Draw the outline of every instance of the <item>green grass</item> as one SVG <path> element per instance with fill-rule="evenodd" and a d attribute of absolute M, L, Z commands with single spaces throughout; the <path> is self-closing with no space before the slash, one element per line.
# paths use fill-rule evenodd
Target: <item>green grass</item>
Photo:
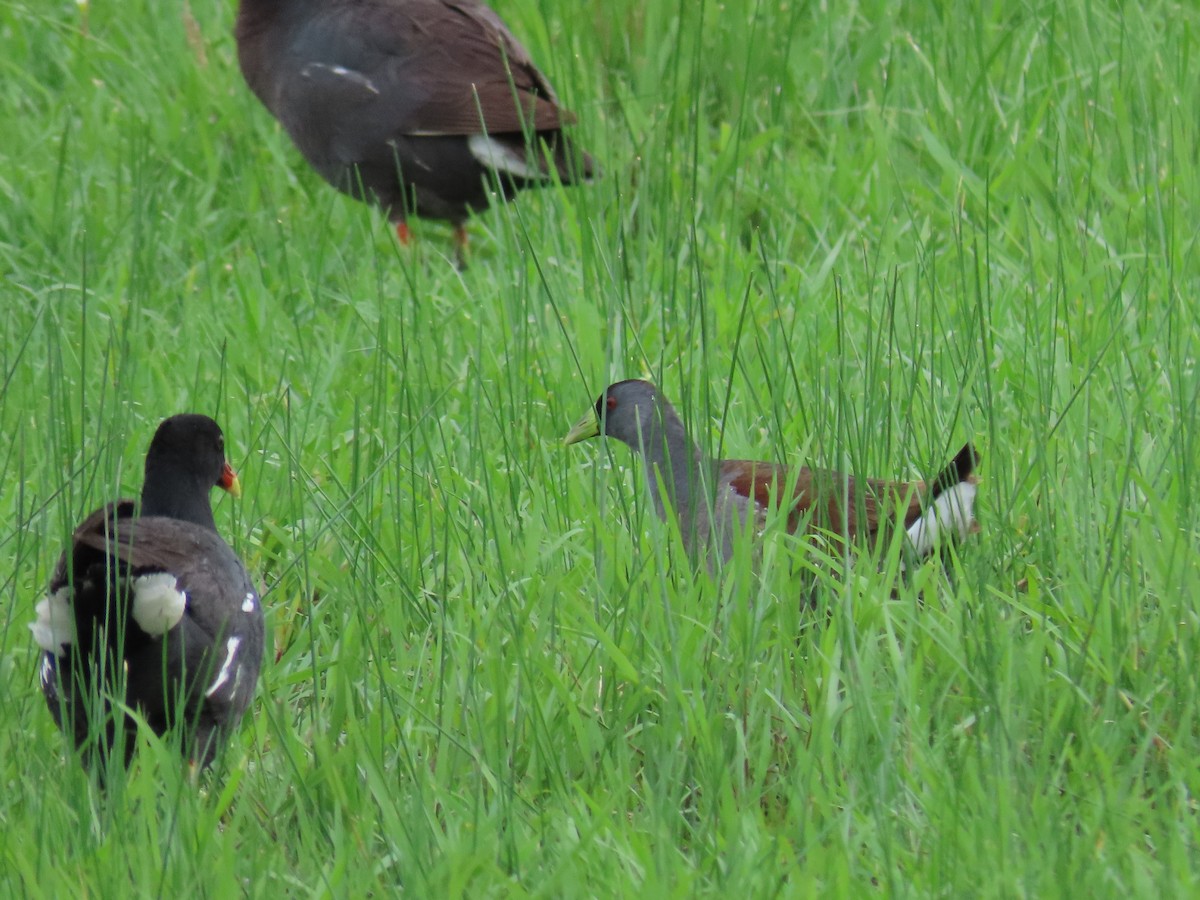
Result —
<path fill-rule="evenodd" d="M 381 217 L 322 185 L 239 79 L 231 34 L 233 3 L 176 3 L 16 3 L 0 7 L 0 484 L 0 894 L 22 896 L 424 896 L 1187 896 L 1200 882 L 1199 640 L 1200 286 L 1200 13 L 1189 3 L 946 4 L 495 0 L 581 120 L 575 132 L 606 169 L 595 186 L 529 194 L 472 222 L 472 267 L 456 273 L 446 227 L 418 222 L 416 247 L 401 250 Z M 146 739 L 132 771 L 104 798 L 91 788 L 44 710 L 27 623 L 72 525 L 104 500 L 138 490 L 142 454 L 159 419 L 186 408 L 218 417 L 247 495 L 217 508 L 219 526 L 266 588 L 270 645 L 257 703 L 218 771 L 194 791 L 166 744 Z M 878 475 L 928 475 L 968 438 L 984 452 L 979 536 L 946 563 L 925 565 L 892 597 L 895 555 L 839 581 L 796 541 L 771 535 L 758 577 L 739 563 L 720 584 L 688 572 L 678 536 L 655 519 L 626 448 L 557 443 L 608 381 L 640 375 L 659 381 L 704 445 L 728 455 L 841 465 Z"/>

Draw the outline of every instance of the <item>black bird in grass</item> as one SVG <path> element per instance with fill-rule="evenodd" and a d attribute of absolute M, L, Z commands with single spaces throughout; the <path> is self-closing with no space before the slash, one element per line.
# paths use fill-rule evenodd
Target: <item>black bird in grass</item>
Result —
<path fill-rule="evenodd" d="M 228 732 L 237 726 L 253 698 L 263 654 L 264 622 L 260 598 L 244 566 L 217 531 L 208 494 L 215 485 L 239 496 L 240 483 L 224 457 L 224 439 L 220 427 L 207 416 L 186 414 L 166 419 L 158 428 L 147 453 L 141 503 L 120 499 L 92 513 L 74 532 L 71 546 L 60 558 L 31 630 L 43 652 L 39 682 L 57 725 L 71 736 L 86 760 L 106 760 L 122 745 L 126 765 L 132 757 L 136 724 L 126 710 L 138 713 L 157 735 L 179 730 L 186 759 L 200 768 L 210 764 Z"/>
<path fill-rule="evenodd" d="M 493 187 L 507 200 L 521 189 L 554 181 L 572 183 L 588 179 L 597 171 L 591 158 L 568 141 L 561 130 L 575 118 L 561 107 L 548 81 L 494 11 L 478 0 L 240 0 L 235 32 L 241 69 L 250 88 L 284 127 L 308 162 L 335 188 L 383 208 L 404 244 L 410 240 L 407 215 L 447 220 L 453 225 L 460 263 L 468 240 L 463 225 L 470 212 L 487 209 Z"/>

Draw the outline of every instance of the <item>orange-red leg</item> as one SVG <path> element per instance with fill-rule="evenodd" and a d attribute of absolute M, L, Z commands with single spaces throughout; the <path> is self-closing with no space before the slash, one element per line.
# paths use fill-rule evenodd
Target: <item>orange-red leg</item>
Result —
<path fill-rule="evenodd" d="M 454 225 L 453 239 L 455 251 L 456 264 L 461 271 L 467 269 L 468 234 L 466 228 L 460 224 Z"/>

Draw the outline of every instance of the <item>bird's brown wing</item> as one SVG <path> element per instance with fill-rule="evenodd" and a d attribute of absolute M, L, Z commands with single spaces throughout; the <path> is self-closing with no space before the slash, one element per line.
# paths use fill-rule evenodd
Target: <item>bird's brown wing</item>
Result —
<path fill-rule="evenodd" d="M 186 568 L 201 546 L 208 544 L 213 533 L 190 523 L 162 517 L 134 518 L 135 507 L 133 501 L 119 501 L 94 512 L 74 532 L 73 541 L 77 554 L 82 547 L 110 555 L 135 573 L 148 570 L 178 573 Z"/>
<path fill-rule="evenodd" d="M 482 54 L 481 61 L 489 70 L 495 71 L 495 54 L 497 48 L 507 68 L 514 72 L 514 79 L 521 90 L 533 92 L 553 103 L 558 102 L 552 87 L 535 65 L 529 53 L 510 31 L 497 14 L 487 4 L 473 0 L 458 0 L 454 2 L 442 2 L 437 3 L 479 24 L 487 35 L 487 43 L 493 47 Z M 464 28 L 463 34 L 473 34 Z"/>
<path fill-rule="evenodd" d="M 727 460 L 722 462 L 720 476 L 737 492 L 755 501 L 763 509 L 775 508 L 784 497 L 789 499 L 788 530 L 793 534 L 803 526 L 806 530 L 819 529 L 854 539 L 861 535 L 871 535 L 877 530 L 883 517 L 896 508 L 903 509 L 905 525 L 912 523 L 920 513 L 926 489 L 924 482 L 895 482 L 850 476 L 836 471 L 803 467 L 796 468 L 746 460 Z"/>
<path fill-rule="evenodd" d="M 553 90 L 522 47 L 490 9 L 466 0 L 412 0 L 404 3 L 368 5 L 333 5 L 314 17 L 292 40 L 287 57 L 296 71 L 277 73 L 274 84 L 256 88 L 293 133 L 316 127 L 304 118 L 318 115 L 326 124 L 321 127 L 341 142 L 365 141 L 369 145 L 398 136 L 449 136 L 557 130 L 573 118 L 558 107 Z"/>
<path fill-rule="evenodd" d="M 494 134 L 555 130 L 572 121 L 574 117 L 559 108 L 553 90 L 527 52 L 492 10 L 479 2 L 426 0 L 402 5 L 396 13 L 418 24 L 427 39 L 404 48 L 410 64 L 405 64 L 406 78 L 420 80 L 428 98 L 414 110 L 411 123 L 405 128 L 408 134 L 465 135 L 484 132 Z"/>
<path fill-rule="evenodd" d="M 789 532 L 794 533 L 807 520 L 807 528 L 818 528 L 854 539 L 860 535 L 871 536 L 877 531 L 884 517 L 898 511 L 905 527 L 911 526 L 921 515 L 927 504 L 948 488 L 974 478 L 973 471 L 980 457 L 968 442 L 932 481 L 895 481 L 857 477 L 832 470 L 787 467 L 771 463 L 742 460 L 725 460 L 720 465 L 720 478 L 741 494 L 767 509 L 777 506 L 783 496 L 791 499 L 788 517 Z"/>
<path fill-rule="evenodd" d="M 97 511 L 75 530 L 73 550 L 77 572 L 104 555 L 121 563 L 123 575 L 134 576 L 151 572 L 166 572 L 176 577 L 178 588 L 189 595 L 188 616 L 211 636 L 222 631 L 230 617 L 249 620 L 261 616 L 257 603 L 257 593 L 243 565 L 218 533 L 188 522 L 162 517 L 133 518 L 134 506 L 131 501 L 122 501 Z M 256 599 L 248 610 L 240 606 L 250 593 Z"/>

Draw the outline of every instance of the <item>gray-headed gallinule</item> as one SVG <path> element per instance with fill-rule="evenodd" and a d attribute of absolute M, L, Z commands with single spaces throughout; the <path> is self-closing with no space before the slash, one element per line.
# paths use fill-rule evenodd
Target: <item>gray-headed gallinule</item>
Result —
<path fill-rule="evenodd" d="M 652 384 L 639 380 L 627 380 L 610 385 L 564 439 L 567 445 L 603 434 L 618 439 L 643 456 L 650 490 L 659 517 L 666 519 L 668 505 L 673 510 L 689 553 L 716 553 L 726 562 L 732 557 L 734 535 L 743 528 L 761 529 L 770 507 L 786 504 L 788 531 L 820 529 L 834 538 L 871 541 L 894 513 L 899 513 L 916 555 L 929 555 L 945 537 L 960 541 L 978 527 L 972 514 L 977 484 L 972 473 L 979 459 L 970 443 L 965 446 L 932 482 L 908 482 L 858 478 L 833 471 L 790 468 L 767 462 L 707 459 L 689 437 L 677 412 Z"/>
<path fill-rule="evenodd" d="M 207 416 L 184 414 L 167 419 L 158 427 L 147 454 L 140 504 L 121 499 L 92 513 L 74 532 L 70 549 L 61 556 L 31 629 L 41 650 L 40 683 L 51 713 L 87 759 L 112 755 L 119 731 L 123 731 L 124 761 L 129 763 L 134 745 L 135 723 L 121 708 L 135 709 L 158 735 L 178 728 L 187 760 L 203 768 L 212 762 L 225 734 L 238 724 L 253 698 L 263 654 L 264 620 L 259 595 L 242 563 L 217 531 L 208 493 L 216 485 L 238 496 L 241 486 L 224 456 L 224 437 L 218 425 Z"/>
<path fill-rule="evenodd" d="M 486 209 L 493 186 L 508 200 L 520 189 L 560 179 L 564 184 L 588 179 L 596 171 L 590 156 L 574 147 L 561 131 L 574 117 L 560 107 L 551 85 L 493 10 L 476 0 L 240 0 L 235 32 L 241 69 L 250 88 L 284 127 L 308 162 L 335 188 L 380 206 L 394 223 L 401 242 L 409 241 L 408 214 L 450 221 L 454 226 L 460 263 L 467 239 L 463 225 L 470 211 Z"/>

